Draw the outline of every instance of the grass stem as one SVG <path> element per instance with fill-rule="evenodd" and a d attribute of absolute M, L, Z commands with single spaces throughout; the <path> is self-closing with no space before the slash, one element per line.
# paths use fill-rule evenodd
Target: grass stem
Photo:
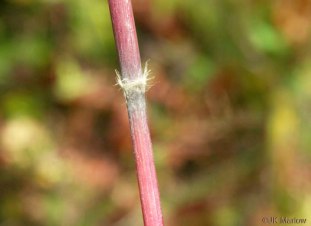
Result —
<path fill-rule="evenodd" d="M 136 31 L 133 14 L 131 0 L 109 0 L 109 5 L 114 35 L 120 63 L 121 73 L 117 73 L 118 77 L 118 83 L 123 90 L 124 95 L 126 99 L 132 140 L 134 150 L 140 197 L 144 222 L 144 226 L 163 226 L 163 220 L 160 202 L 158 186 L 153 156 L 152 144 L 147 120 L 145 95 L 148 70 L 142 70 Z"/>

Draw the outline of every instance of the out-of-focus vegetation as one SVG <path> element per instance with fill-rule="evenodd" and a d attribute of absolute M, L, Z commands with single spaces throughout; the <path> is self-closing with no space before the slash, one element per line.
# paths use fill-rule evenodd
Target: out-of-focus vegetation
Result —
<path fill-rule="evenodd" d="M 311 2 L 307 0 L 181 0 L 135 0 L 133 2 L 142 57 L 144 61 L 149 59 L 154 79 L 153 86 L 148 93 L 150 121 L 165 221 L 167 226 L 261 226 L 263 217 L 301 217 L 311 221 L 311 15 Z M 122 93 L 115 85 L 114 69 L 118 67 L 107 2 L 103 0 L 5 0 L 0 3 L 0 226 L 7 226 L 104 226 L 133 226 L 142 225 L 139 201 L 125 105 Z"/>

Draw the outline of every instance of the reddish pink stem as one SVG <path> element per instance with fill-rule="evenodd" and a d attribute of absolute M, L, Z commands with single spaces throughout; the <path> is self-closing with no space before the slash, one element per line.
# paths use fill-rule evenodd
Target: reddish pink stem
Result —
<path fill-rule="evenodd" d="M 138 44 L 135 25 L 132 9 L 131 0 L 109 0 L 109 5 L 112 22 L 115 40 L 118 52 L 120 63 L 122 76 L 129 78 L 133 78 L 141 75 L 141 62 Z"/>
<path fill-rule="evenodd" d="M 134 149 L 141 204 L 144 222 L 144 226 L 163 226 L 163 222 L 156 172 L 153 157 L 152 142 L 151 144 L 150 134 L 147 122 L 146 111 L 145 92 L 144 88 L 139 87 L 132 89 L 127 89 L 123 88 L 127 103 L 128 112 L 131 132 L 132 141 Z M 125 81 L 134 81 L 144 76 L 142 72 L 141 65 L 140 56 L 131 2 L 130 0 L 109 0 L 109 5 L 114 33 L 117 48 L 120 62 L 122 79 Z"/>

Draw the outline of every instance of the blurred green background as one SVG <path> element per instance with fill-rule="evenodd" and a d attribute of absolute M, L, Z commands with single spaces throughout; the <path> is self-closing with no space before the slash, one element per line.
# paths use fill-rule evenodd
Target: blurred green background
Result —
<path fill-rule="evenodd" d="M 263 217 L 288 217 L 307 218 L 307 223 L 311 220 L 311 0 L 134 0 L 133 3 L 139 41 L 143 62 L 148 60 L 154 79 L 148 94 L 148 110 L 165 221 L 167 226 L 261 226 Z M 0 226 L 143 226 L 125 104 L 122 93 L 116 86 L 114 69 L 119 67 L 113 38 L 107 0 L 3 0 L 0 4 Z"/>

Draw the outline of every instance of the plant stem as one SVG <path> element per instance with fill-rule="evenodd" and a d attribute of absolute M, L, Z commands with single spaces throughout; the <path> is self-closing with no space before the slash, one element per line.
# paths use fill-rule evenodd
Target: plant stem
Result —
<path fill-rule="evenodd" d="M 145 226 L 163 226 L 163 222 L 156 172 L 153 157 L 153 153 L 149 130 L 147 122 L 145 94 L 148 70 L 143 71 L 141 67 L 141 63 L 136 31 L 133 14 L 131 0 L 108 0 L 116 45 L 118 52 L 121 69 L 121 75 L 118 75 L 118 82 L 123 90 L 126 99 L 132 140 L 135 156 L 138 181 L 143 217 Z"/>

